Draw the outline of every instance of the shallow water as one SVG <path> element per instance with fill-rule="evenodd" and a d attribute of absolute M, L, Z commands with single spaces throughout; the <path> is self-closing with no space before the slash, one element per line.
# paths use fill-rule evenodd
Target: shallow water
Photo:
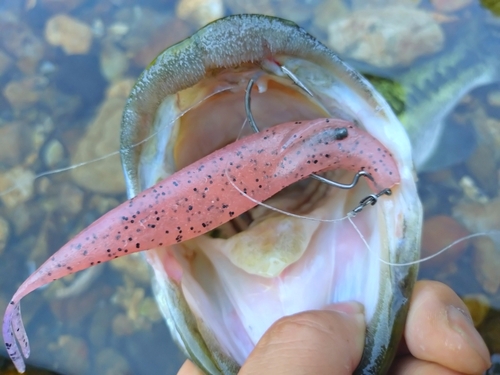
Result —
<path fill-rule="evenodd" d="M 0 312 L 23 280 L 39 265 L 74 234 L 126 198 L 118 155 L 80 167 L 72 172 L 61 172 L 31 180 L 34 175 L 107 155 L 118 150 L 118 128 L 121 110 L 130 86 L 141 71 L 162 49 L 184 38 L 212 19 L 233 13 L 258 12 L 292 19 L 327 44 L 334 41 L 328 30 L 338 17 L 347 17 L 356 5 L 333 1 L 262 1 L 259 9 L 244 1 L 98 0 L 25 0 L 18 4 L 0 5 L 0 181 L 0 192 L 9 189 L 14 182 L 23 186 L 0 198 Z M 185 359 L 172 342 L 152 299 L 147 270 L 139 257 L 104 264 L 93 282 L 82 283 L 82 291 L 68 291 L 69 297 L 57 298 L 72 280 L 55 283 L 23 300 L 23 314 L 33 350 L 28 363 L 66 374 L 118 374 L 175 373 Z M 419 187 L 427 218 L 446 215 L 465 226 L 464 233 L 500 229 L 499 189 L 500 143 L 500 87 L 498 83 L 479 88 L 465 97 L 451 115 L 452 136 L 463 143 L 458 148 L 460 162 L 453 166 L 420 175 Z M 492 352 L 500 353 L 500 281 L 498 275 L 500 260 L 498 240 L 470 241 L 463 249 L 448 252 L 421 267 L 421 278 L 437 279 L 447 283 L 465 297 Z M 481 51 L 494 38 L 500 27 L 491 14 L 476 4 L 462 4 L 457 10 L 444 10 L 422 1 L 417 7 L 426 13 L 422 23 L 432 31 L 426 38 L 437 38 L 436 29 L 442 33 L 443 41 L 417 42 L 426 56 L 414 56 L 403 48 L 390 59 L 371 53 L 380 66 L 375 70 L 357 60 L 357 66 L 371 73 L 395 78 L 466 39 L 467 23 L 476 24 L 489 36 L 473 47 Z M 449 234 L 448 243 L 463 232 L 446 220 L 439 232 Z M 193 12 L 191 4 L 206 4 L 205 11 Z M 415 36 L 410 33 L 403 42 L 410 44 Z M 440 154 L 447 155 L 446 148 L 458 146 L 441 146 Z M 398 1 L 407 5 L 417 6 L 415 1 Z M 370 43 L 368 37 L 357 42 Z M 2 345 L 0 355 L 6 355 Z"/>

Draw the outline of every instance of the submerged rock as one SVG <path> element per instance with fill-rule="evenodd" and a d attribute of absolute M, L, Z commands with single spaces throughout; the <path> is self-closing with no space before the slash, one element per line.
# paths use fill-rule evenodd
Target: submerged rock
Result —
<path fill-rule="evenodd" d="M 328 27 L 328 45 L 344 57 L 360 60 L 379 67 L 391 67 L 399 65 L 408 65 L 416 59 L 421 56 L 438 52 L 443 48 L 444 40 L 444 34 L 439 24 L 430 13 L 409 7 L 397 6 L 391 6 L 382 8 L 366 9 L 353 12 L 347 17 L 335 20 Z"/>
<path fill-rule="evenodd" d="M 34 190 L 33 187 L 33 183 L 35 176 L 31 170 L 25 169 L 22 167 L 15 167 L 5 172 L 0 174 L 0 192 L 2 192 L 0 198 L 5 206 L 9 208 L 13 208 L 32 198 Z M 10 192 L 3 193 L 8 190 Z"/>
<path fill-rule="evenodd" d="M 126 80 L 119 82 L 110 89 L 107 98 L 101 106 L 96 117 L 89 126 L 84 136 L 78 144 L 76 149 L 71 158 L 72 165 L 94 160 L 100 158 L 104 158 L 94 163 L 89 167 L 85 166 L 73 169 L 71 173 L 74 181 L 80 186 L 91 191 L 95 192 L 111 194 L 120 193 L 125 190 L 124 180 L 118 155 L 120 126 L 124 104 L 126 99 L 125 95 L 131 87 L 131 81 Z M 122 89 L 126 86 L 128 90 Z"/>
<path fill-rule="evenodd" d="M 224 16 L 224 5 L 222 0 L 179 0 L 176 10 L 177 15 L 180 19 L 192 21 L 197 27 L 205 26 L 206 24 Z"/>
<path fill-rule="evenodd" d="M 76 19 L 64 14 L 58 14 L 48 20 L 45 29 L 45 37 L 48 43 L 54 46 L 61 46 L 67 55 L 78 54 L 85 54 L 89 51 L 92 41 L 92 30 L 90 26 Z"/>

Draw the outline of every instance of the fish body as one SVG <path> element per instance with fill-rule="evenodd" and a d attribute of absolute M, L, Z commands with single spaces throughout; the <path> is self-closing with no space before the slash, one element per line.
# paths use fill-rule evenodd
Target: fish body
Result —
<path fill-rule="evenodd" d="M 393 112 L 368 81 L 340 61 L 330 50 L 290 21 L 265 16 L 241 15 L 218 20 L 160 54 L 140 76 L 127 102 L 122 121 L 121 153 L 129 200 L 88 227 L 56 253 L 19 287 L 5 313 L 2 331 L 7 350 L 19 371 L 25 370 L 22 356 L 29 357 L 29 346 L 20 315 L 20 299 L 33 290 L 63 276 L 132 252 L 143 251 L 154 272 L 153 282 L 158 304 L 178 344 L 201 369 L 210 374 L 235 374 L 266 329 L 280 317 L 339 301 L 357 300 L 365 305 L 367 324 L 366 347 L 357 373 L 384 373 L 391 362 L 400 338 L 417 269 L 415 265 L 392 267 L 388 263 L 408 263 L 419 257 L 422 210 L 416 190 L 409 139 Z M 327 188 L 304 179 L 311 173 L 323 173 L 337 181 L 350 181 L 359 170 L 367 170 L 374 179 L 349 190 Z M 243 100 L 249 78 L 257 80 L 251 105 L 262 132 L 251 135 L 241 127 L 246 118 Z M 390 187 L 393 195 L 380 198 L 377 204 L 349 219 L 344 219 L 363 197 Z M 290 216 L 257 207 L 250 211 L 251 222 L 240 226 L 242 214 L 263 201 L 297 216 Z M 312 92 L 312 97 L 293 84 L 282 68 L 291 71 Z"/>
<path fill-rule="evenodd" d="M 24 364 L 14 338 L 13 327 L 25 355 L 29 355 L 29 344 L 24 330 L 17 331 L 16 327 L 21 327 L 19 300 L 35 289 L 67 275 L 128 254 L 153 248 L 173 245 L 203 234 L 219 226 L 254 207 L 257 201 L 264 201 L 290 184 L 311 174 L 337 168 L 355 171 L 367 170 L 374 179 L 370 183 L 375 194 L 384 188 L 390 188 L 399 183 L 399 172 L 388 151 L 382 144 L 353 124 L 343 120 L 329 119 L 319 119 L 314 121 L 287 123 L 275 126 L 219 149 L 170 176 L 104 215 L 76 236 L 49 259 L 23 283 L 13 297 L 4 317 L 3 334 L 8 352 L 20 372 L 24 372 Z M 170 277 L 175 278 L 176 272 L 171 270 Z M 245 198 L 243 192 L 249 195 L 253 200 Z M 378 160 L 374 165 L 370 159 Z"/>
<path fill-rule="evenodd" d="M 500 49 L 500 39 L 494 35 L 493 26 L 469 20 L 463 22 L 465 32 L 460 33 L 464 37 L 456 38 L 438 55 L 432 56 L 402 72 L 391 73 L 377 70 L 367 76 L 375 87 L 387 100 L 408 132 L 412 144 L 415 167 L 419 171 L 428 171 L 443 168 L 464 160 L 468 155 L 463 153 L 465 149 L 472 153 L 474 145 L 469 134 L 464 135 L 469 146 L 465 147 L 459 134 L 455 131 L 446 132 L 447 117 L 467 93 L 479 87 L 500 81 L 500 59 L 490 51 Z M 445 136 L 451 139 L 452 144 L 438 158 L 433 156 L 440 151 L 440 146 Z M 364 65 L 364 71 L 370 72 L 370 68 Z M 383 80 L 384 76 L 390 77 Z"/>
<path fill-rule="evenodd" d="M 345 216 L 368 192 L 364 183 L 350 190 L 329 189 L 325 191 L 313 184 L 288 189 L 268 202 L 271 206 L 324 222 L 299 219 L 258 208 L 250 212 L 250 225 L 233 220 L 235 230 L 222 225 L 219 235 L 198 237 L 185 243 L 164 249 L 155 249 L 144 253 L 154 272 L 153 285 L 158 303 L 175 340 L 188 356 L 205 372 L 211 374 L 231 374 L 237 371 L 265 330 L 280 317 L 301 311 L 320 308 L 330 303 L 355 299 L 365 305 L 367 320 L 367 338 L 364 352 L 357 374 L 385 373 L 390 365 L 401 336 L 411 291 L 416 278 L 417 265 L 391 267 L 385 263 L 403 263 L 415 261 L 419 256 L 422 209 L 417 195 L 410 143 L 404 129 L 386 102 L 363 77 L 343 63 L 334 53 L 302 29 L 289 21 L 260 15 L 236 15 L 213 22 L 189 38 L 167 49 L 157 57 L 139 78 L 127 102 L 122 123 L 121 153 L 129 197 L 133 197 L 159 180 L 217 148 L 237 139 L 245 122 L 244 95 L 249 78 L 256 79 L 257 89 L 252 92 L 252 109 L 259 127 L 264 130 L 276 123 L 325 117 L 334 117 L 351 121 L 377 139 L 389 150 L 396 163 L 401 182 L 391 197 L 386 197 L 356 217 L 353 223 L 335 220 Z M 311 97 L 293 83 L 282 70 L 283 65 L 311 91 Z M 351 181 L 353 172 L 338 170 L 327 175 L 334 180 Z M 172 277 L 166 264 L 176 264 L 176 277 Z"/>

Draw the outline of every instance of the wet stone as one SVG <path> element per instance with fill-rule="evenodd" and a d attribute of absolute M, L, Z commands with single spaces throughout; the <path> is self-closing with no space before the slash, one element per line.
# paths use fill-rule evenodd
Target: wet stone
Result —
<path fill-rule="evenodd" d="M 123 192 L 125 189 L 124 180 L 118 155 L 120 127 L 123 109 L 125 104 L 126 96 L 114 96 L 108 98 L 101 106 L 95 118 L 89 126 L 86 132 L 78 144 L 75 151 L 71 157 L 71 164 L 77 164 L 103 158 L 100 162 L 74 169 L 71 172 L 74 181 L 80 186 L 86 189 L 94 192 L 111 194 Z"/>
<path fill-rule="evenodd" d="M 224 6 L 222 0 L 180 0 L 177 5 L 176 12 L 177 16 L 181 19 L 189 21 L 198 27 L 201 27 L 223 16 L 224 14 Z"/>
<path fill-rule="evenodd" d="M 56 358 L 62 368 L 66 368 L 70 369 L 75 373 L 84 373 L 87 371 L 89 364 L 89 350 L 86 341 L 81 338 L 69 335 L 61 335 L 58 339 L 56 343 L 50 343 L 48 346 L 49 351 L 51 351 Z"/>
<path fill-rule="evenodd" d="M 33 197 L 33 183 L 35 175 L 31 170 L 25 169 L 22 167 L 15 167 L 5 172 L 0 173 L 0 191 L 4 192 L 9 189 L 10 191 L 1 195 L 0 198 L 6 207 L 13 208 L 22 203 L 27 201 Z"/>
<path fill-rule="evenodd" d="M 297 23 L 305 22 L 313 17 L 314 9 L 322 2 L 318 0 L 310 0 L 307 2 L 307 6 L 304 6 L 304 2 L 299 0 L 276 0 L 272 1 L 268 0 L 249 1 L 231 0 L 226 0 L 225 5 L 230 9 L 232 14 L 237 13 L 255 13 L 281 17 L 292 20 Z M 331 0 L 327 0 L 326 2 L 331 2 Z M 334 17 L 333 13 L 331 16 Z"/>
<path fill-rule="evenodd" d="M 33 207 L 26 203 L 19 204 L 15 204 L 11 211 L 9 216 L 13 231 L 17 235 L 25 233 L 35 220 L 39 218 L 39 212 L 33 212 Z"/>
<path fill-rule="evenodd" d="M 400 6 L 387 7 L 363 10 L 353 12 L 348 17 L 333 21 L 330 25 L 328 31 L 328 45 L 344 57 L 360 60 L 379 67 L 391 67 L 401 65 L 408 65 L 418 57 L 438 52 L 443 48 L 444 40 L 444 34 L 438 22 L 434 20 L 431 14 L 421 10 Z"/>
<path fill-rule="evenodd" d="M 144 260 L 141 254 L 132 254 L 128 256 L 115 259 L 115 260 L 109 264 L 112 268 L 125 275 L 127 275 L 136 281 L 144 285 L 148 285 L 150 281 L 150 272 L 147 264 Z"/>
<path fill-rule="evenodd" d="M 45 146 L 43 154 L 43 158 L 44 162 L 47 167 L 53 168 L 61 163 L 64 157 L 64 148 L 60 141 L 56 139 L 53 139 Z"/>
<path fill-rule="evenodd" d="M 83 207 L 84 194 L 83 191 L 76 186 L 72 184 L 68 183 L 64 183 L 60 188 L 58 201 L 59 205 L 59 211 L 68 214 L 74 215 L 82 211 Z"/>
<path fill-rule="evenodd" d="M 39 62 L 44 54 L 44 45 L 42 41 L 29 27 L 26 23 L 24 23 L 22 18 L 8 11 L 1 10 L 0 15 L 0 30 L 3 30 L 0 34 L 0 39 L 7 53 L 14 57 L 18 68 L 25 74 L 34 74 Z"/>
<path fill-rule="evenodd" d="M 11 81 L 5 86 L 3 90 L 3 94 L 11 106 L 15 109 L 23 109 L 32 105 L 39 100 L 39 94 L 36 89 L 36 83 L 33 78 L 29 77 L 24 79 L 20 81 Z"/>
<path fill-rule="evenodd" d="M 401 5 L 417 7 L 422 0 L 351 0 L 351 5 L 354 10 L 369 8 L 378 8 L 390 5 Z"/>
<path fill-rule="evenodd" d="M 125 357 L 112 348 L 106 348 L 98 352 L 96 363 L 96 373 L 106 375 L 130 374 L 131 372 L 129 364 Z"/>
<path fill-rule="evenodd" d="M 134 328 L 134 323 L 127 315 L 123 314 L 118 314 L 113 318 L 112 325 L 112 330 L 114 335 L 119 337 L 122 336 L 128 336 L 134 333 L 135 329 Z"/>
<path fill-rule="evenodd" d="M 2 147 L 0 147 L 0 164 L 3 168 L 16 166 L 16 164 L 20 164 L 26 144 L 26 137 L 23 137 L 23 125 L 20 123 L 8 123 L 1 127 L 0 128 L 0 138 Z"/>
<path fill-rule="evenodd" d="M 101 74 L 110 82 L 119 80 L 127 70 L 129 65 L 128 58 L 125 53 L 125 52 L 118 48 L 112 44 L 106 44 L 101 51 L 100 58 Z"/>
<path fill-rule="evenodd" d="M 45 28 L 45 37 L 48 43 L 54 46 L 61 46 L 67 55 L 78 54 L 85 54 L 89 51 L 92 41 L 92 30 L 88 25 L 76 19 L 64 14 L 58 14 L 49 19 Z"/>

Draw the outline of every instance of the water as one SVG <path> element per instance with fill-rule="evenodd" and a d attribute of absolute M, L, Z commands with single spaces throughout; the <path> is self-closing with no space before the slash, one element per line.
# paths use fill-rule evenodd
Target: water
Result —
<path fill-rule="evenodd" d="M 205 0 L 211 10 L 195 14 L 189 13 L 188 3 L 169 0 L 150 0 L 143 2 L 130 0 L 86 1 L 29 0 L 0 6 L 0 88 L 0 190 L 7 190 L 13 182 L 27 181 L 22 189 L 1 197 L 0 214 L 10 231 L 6 245 L 0 252 L 0 312 L 23 280 L 44 260 L 74 234 L 125 198 L 120 162 L 116 155 L 75 170 L 42 177 L 30 184 L 31 175 L 100 157 L 117 151 L 119 118 L 125 97 L 132 82 L 158 52 L 189 35 L 214 17 L 243 12 L 260 12 L 287 18 L 297 22 L 323 41 L 328 42 L 328 24 L 338 16 L 350 14 L 349 4 L 326 0 L 286 2 L 286 7 L 278 1 L 262 2 L 262 9 L 252 9 L 248 2 Z M 54 298 L 68 283 L 56 283 L 23 299 L 23 314 L 32 346 L 29 363 L 65 374 L 115 373 L 120 374 L 175 373 L 185 359 L 174 344 L 152 301 L 147 272 L 139 258 L 101 266 L 102 270 L 90 284 L 84 284 L 84 292 L 64 299 Z M 469 231 L 498 229 L 499 215 L 486 211 L 497 204 L 500 157 L 495 151 L 500 145 L 500 86 L 493 84 L 473 91 L 451 114 L 453 134 L 465 141 L 462 160 L 454 166 L 420 175 L 419 186 L 427 218 L 440 215 L 454 216 L 460 221 L 477 223 L 478 228 L 469 223 Z M 440 280 L 449 284 L 462 296 L 466 296 L 492 352 L 500 353 L 500 292 L 490 265 L 499 259 L 495 245 L 471 242 L 459 254 L 422 268 L 420 277 Z M 396 77 L 464 37 L 466 28 L 457 26 L 459 22 L 477 22 L 488 32 L 493 27 L 485 21 L 494 18 L 476 3 L 455 11 L 441 12 L 425 1 L 418 6 L 432 13 L 442 26 L 445 46 L 430 45 L 437 50 L 407 65 L 373 69 L 357 60 L 357 66 L 373 74 Z M 96 132 L 76 157 L 78 146 L 93 122 L 97 122 Z M 466 215 L 477 211 L 492 228 L 479 227 L 480 221 Z M 458 135 L 472 133 L 478 147 L 467 147 L 472 139 Z M 6 238 L 0 226 L 0 242 Z M 467 202 L 471 205 L 458 211 Z"/>

